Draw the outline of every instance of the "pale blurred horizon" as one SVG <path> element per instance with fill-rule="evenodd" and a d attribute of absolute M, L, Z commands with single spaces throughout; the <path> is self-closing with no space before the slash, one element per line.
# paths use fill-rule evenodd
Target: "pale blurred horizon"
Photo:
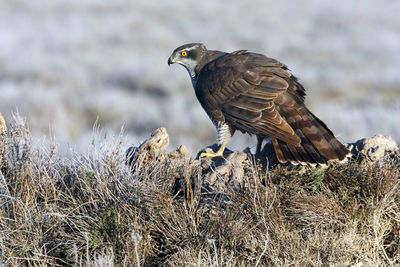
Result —
<path fill-rule="evenodd" d="M 173 50 L 184 43 L 202 42 L 210 49 L 229 51 L 245 49 L 264 54 L 277 59 L 286 64 L 305 87 L 307 94 L 306 102 L 311 110 L 324 121 L 343 142 L 350 142 L 377 134 L 389 135 L 400 143 L 400 19 L 400 2 L 388 0 L 340 1 L 241 1 L 219 2 L 210 0 L 185 2 L 176 0 L 156 1 L 141 0 L 137 1 L 53 0 L 30 1 L 26 0 L 5 0 L 0 3 L 0 111 L 9 122 L 16 111 L 27 120 L 34 138 L 54 139 L 65 148 L 70 146 L 82 151 L 88 147 L 93 134 L 93 126 L 96 120 L 108 135 L 118 135 L 123 127 L 129 143 L 136 145 L 158 127 L 165 126 L 170 136 L 170 150 L 184 143 L 194 155 L 199 149 L 216 142 L 215 129 L 196 100 L 188 74 L 181 66 L 167 66 L 167 59 Z M 255 146 L 255 139 L 237 134 L 228 147 L 239 150 Z"/>

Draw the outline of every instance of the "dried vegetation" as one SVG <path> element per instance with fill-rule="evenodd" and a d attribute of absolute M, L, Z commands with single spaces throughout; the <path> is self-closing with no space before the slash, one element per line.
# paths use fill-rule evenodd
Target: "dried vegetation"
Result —
<path fill-rule="evenodd" d="M 24 123 L 18 121 L 11 124 L 8 131 L 1 137 L 0 146 L 4 147 L 0 177 L 0 265 L 5 266 L 231 266 L 398 266 L 400 262 L 400 194 L 399 163 L 394 161 L 382 167 L 362 166 L 354 161 L 341 165 L 332 165 L 325 169 L 305 168 L 301 171 L 283 166 L 267 170 L 251 162 L 244 170 L 243 182 L 238 189 L 212 194 L 202 189 L 202 168 L 199 162 L 189 158 L 181 159 L 174 157 L 164 161 L 155 161 L 145 165 L 126 166 L 124 147 L 117 140 L 113 146 L 105 147 L 95 143 L 88 154 L 71 153 L 68 157 L 57 156 L 56 146 L 33 148 L 28 130 Z"/>

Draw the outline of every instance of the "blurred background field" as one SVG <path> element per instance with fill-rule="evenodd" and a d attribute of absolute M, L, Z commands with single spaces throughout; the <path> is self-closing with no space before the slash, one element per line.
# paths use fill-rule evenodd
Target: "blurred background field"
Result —
<path fill-rule="evenodd" d="M 214 128 L 195 98 L 188 74 L 181 66 L 168 67 L 167 60 L 172 51 L 181 44 L 191 42 L 202 42 L 210 49 L 229 51 L 244 49 L 262 53 L 284 62 L 301 81 L 307 91 L 307 103 L 311 110 L 324 121 L 343 142 L 350 142 L 379 133 L 390 135 L 399 143 L 400 139 L 400 2 L 391 0 L 337 1 L 259 1 L 185 1 L 171 0 L 159 1 L 137 0 L 132 1 L 60 0 L 23 1 L 19 0 L 1 0 L 0 6 L 0 112 L 9 120 L 16 111 L 27 120 L 33 135 L 39 140 L 54 140 L 61 145 L 61 152 L 71 147 L 84 151 L 90 142 L 96 120 L 106 135 L 117 135 L 123 126 L 128 143 L 137 144 L 160 126 L 165 126 L 170 135 L 171 149 L 183 143 L 194 153 L 206 145 L 214 143 L 216 136 Z M 255 147 L 256 139 L 237 134 L 230 144 L 231 148 L 242 150 L 245 146 Z"/>

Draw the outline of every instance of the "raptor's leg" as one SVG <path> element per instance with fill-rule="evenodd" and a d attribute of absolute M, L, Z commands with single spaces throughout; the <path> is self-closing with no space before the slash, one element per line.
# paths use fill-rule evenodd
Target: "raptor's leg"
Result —
<path fill-rule="evenodd" d="M 215 124 L 218 136 L 218 143 L 222 145 L 220 146 L 219 150 L 215 153 L 213 152 L 211 153 L 202 153 L 201 152 L 200 157 L 215 157 L 222 156 L 225 149 L 230 139 L 235 131 L 233 127 L 232 129 L 227 123 L 221 122 L 216 122 L 213 124 Z"/>
<path fill-rule="evenodd" d="M 215 153 L 205 153 L 205 152 L 200 154 L 200 157 L 217 157 L 222 156 L 225 149 L 229 141 L 230 140 L 226 140 L 221 146 L 217 152 Z"/>

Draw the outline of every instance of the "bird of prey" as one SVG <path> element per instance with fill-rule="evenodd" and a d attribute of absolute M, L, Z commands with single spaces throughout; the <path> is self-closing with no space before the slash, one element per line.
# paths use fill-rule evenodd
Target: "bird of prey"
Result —
<path fill-rule="evenodd" d="M 275 59 L 267 57 L 261 54 L 240 50 L 229 53 L 219 51 L 209 50 L 202 43 L 189 43 L 176 48 L 168 59 L 168 65 L 176 63 L 183 65 L 189 73 L 198 100 L 216 127 L 220 149 L 214 153 L 202 153 L 200 157 L 211 157 L 222 156 L 225 148 L 233 134 L 237 130 L 257 136 L 258 143 L 256 153 L 260 152 L 262 140 L 267 137 L 271 138 L 279 162 L 297 164 L 324 164 L 329 161 L 344 161 L 349 155 L 349 150 L 339 141 L 335 137 L 328 127 L 305 106 L 305 89 L 291 73 L 285 65 Z"/>

